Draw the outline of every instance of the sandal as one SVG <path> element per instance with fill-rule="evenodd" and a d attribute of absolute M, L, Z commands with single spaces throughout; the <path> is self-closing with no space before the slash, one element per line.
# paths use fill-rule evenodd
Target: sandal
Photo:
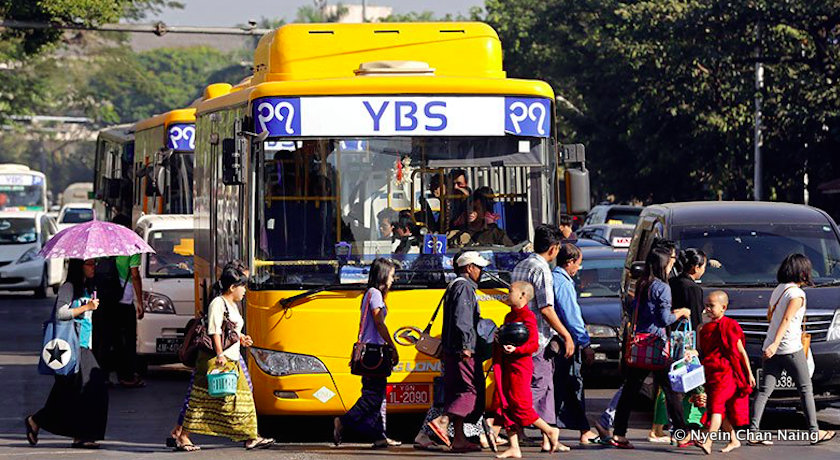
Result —
<path fill-rule="evenodd" d="M 273 438 L 260 438 L 250 445 L 246 444 L 245 447 L 246 450 L 260 449 L 264 449 L 274 445 L 275 441 Z"/>
<path fill-rule="evenodd" d="M 430 420 L 427 425 L 430 429 L 437 437 L 440 441 L 448 447 L 451 447 L 451 442 L 448 435 L 445 430 L 436 424 L 434 420 Z"/>
<path fill-rule="evenodd" d="M 811 443 L 811 445 L 816 445 L 827 442 L 831 441 L 836 436 L 836 432 L 834 431 L 827 431 L 825 435 L 820 437 L 817 441 Z"/>
<path fill-rule="evenodd" d="M 752 439 L 747 441 L 748 444 L 752 446 L 772 446 L 774 442 L 767 440 L 758 440 Z"/>
<path fill-rule="evenodd" d="M 621 449 L 634 449 L 635 447 L 627 440 L 623 441 L 619 441 L 614 438 L 611 438 L 608 442 L 609 445 L 616 448 Z"/>
<path fill-rule="evenodd" d="M 373 443 L 373 448 L 381 448 L 398 447 L 403 444 L 399 441 L 393 440 L 388 438 L 378 440 Z"/>
<path fill-rule="evenodd" d="M 185 444 L 176 444 L 174 451 L 179 452 L 193 452 L 201 450 L 201 447 L 193 444 L 191 443 L 187 443 Z"/>
<path fill-rule="evenodd" d="M 30 423 L 31 415 L 24 420 L 24 422 L 26 429 L 26 435 L 28 443 L 32 446 L 37 445 L 38 441 L 38 431 L 34 429 Z"/>
<path fill-rule="evenodd" d="M 71 444 L 71 448 L 82 449 L 91 449 L 91 450 L 100 448 L 99 444 L 93 441 L 76 441 Z"/>
<path fill-rule="evenodd" d="M 588 438 L 579 442 L 579 445 L 583 447 L 598 446 L 600 446 L 604 444 L 600 436 L 596 436 L 594 437 Z"/>

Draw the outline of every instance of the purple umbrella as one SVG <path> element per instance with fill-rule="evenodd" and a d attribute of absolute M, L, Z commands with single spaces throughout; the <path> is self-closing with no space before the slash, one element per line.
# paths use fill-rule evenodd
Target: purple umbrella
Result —
<path fill-rule="evenodd" d="M 155 252 L 143 239 L 134 232 L 123 226 L 102 221 L 91 221 L 62 230 L 49 240 L 39 254 L 46 258 L 59 258 L 88 259 L 112 256 L 128 256 L 140 253 L 151 253 Z"/>

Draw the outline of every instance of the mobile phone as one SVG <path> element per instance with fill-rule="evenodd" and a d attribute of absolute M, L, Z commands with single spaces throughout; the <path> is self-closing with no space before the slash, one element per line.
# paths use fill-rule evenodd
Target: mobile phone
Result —
<path fill-rule="evenodd" d="M 91 300 L 93 300 L 97 299 L 97 291 L 94 290 L 92 294 Z"/>

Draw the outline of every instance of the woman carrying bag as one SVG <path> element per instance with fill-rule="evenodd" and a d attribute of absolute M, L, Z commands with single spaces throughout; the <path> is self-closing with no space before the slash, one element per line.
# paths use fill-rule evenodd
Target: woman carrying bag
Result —
<path fill-rule="evenodd" d="M 671 290 L 667 282 L 668 276 L 677 258 L 672 250 L 664 248 L 655 248 L 648 254 L 643 275 L 636 284 L 632 329 L 625 357 L 627 369 L 622 393 L 617 406 L 614 424 L 614 433 L 608 444 L 618 448 L 632 449 L 633 445 L 625 437 L 634 400 L 638 395 L 647 376 L 652 372 L 655 383 L 664 389 L 668 414 L 675 429 L 686 429 L 681 395 L 672 391 L 668 375 L 669 357 L 667 328 L 681 319 L 690 317 L 691 311 L 686 308 L 679 308 L 672 311 Z M 658 348 L 644 350 L 632 350 L 635 339 L 639 339 L 641 335 L 653 339 L 664 345 Z M 637 351 L 643 357 L 646 352 L 652 362 L 645 363 L 635 355 Z M 659 351 L 659 356 L 652 356 Z M 631 362 L 637 357 L 638 362 Z"/>
<path fill-rule="evenodd" d="M 94 259 L 70 259 L 67 279 L 58 292 L 54 314 L 54 322 L 75 321 L 75 330 L 78 337 L 78 350 L 65 350 L 55 346 L 46 348 L 48 365 L 55 366 L 75 353 L 78 369 L 65 375 L 54 374 L 55 381 L 44 407 L 36 413 L 26 418 L 25 422 L 28 442 L 33 446 L 37 444 L 39 430 L 43 429 L 57 435 L 73 438 L 72 448 L 95 449 L 100 447 L 96 440 L 104 439 L 108 412 L 108 392 L 102 372 L 91 350 L 92 334 L 92 312 L 98 308 L 100 302 L 96 297 L 93 282 L 96 263 Z"/>
<path fill-rule="evenodd" d="M 188 442 L 189 434 L 194 433 L 216 436 L 226 437 L 234 441 L 244 441 L 245 449 L 266 448 L 274 444 L 274 439 L 259 437 L 257 430 L 257 419 L 253 396 L 240 357 L 240 346 L 249 346 L 253 343 L 250 337 L 241 333 L 245 322 L 236 306 L 245 296 L 247 277 L 239 270 L 229 266 L 224 269 L 220 278 L 221 294 L 212 301 L 208 308 L 208 318 L 207 333 L 211 337 L 216 357 L 204 350 L 200 350 L 196 362 L 195 375 L 180 437 L 179 450 L 194 451 L 197 447 Z M 208 373 L 218 368 L 232 370 L 238 374 L 235 395 L 220 397 L 211 397 L 208 387 Z M 229 338 L 231 323 L 234 331 L 238 336 L 238 341 L 223 349 L 223 336 Z"/>
<path fill-rule="evenodd" d="M 792 254 L 785 258 L 780 267 L 777 274 L 778 285 L 771 294 L 768 312 L 769 327 L 763 346 L 763 360 L 762 365 L 763 381 L 759 385 L 759 391 L 755 399 L 750 431 L 757 433 L 766 404 L 773 392 L 778 378 L 783 370 L 794 379 L 805 413 L 812 439 L 811 444 L 818 444 L 834 439 L 836 432 L 820 430 L 818 426 L 812 384 L 807 362 L 807 355 L 810 342 L 810 335 L 805 333 L 803 322 L 806 311 L 806 293 L 800 288 L 811 284 L 812 264 L 806 256 L 801 254 Z M 770 440 L 748 439 L 750 445 L 767 445 L 772 444 Z"/>
<path fill-rule="evenodd" d="M 334 441 L 336 445 L 341 444 L 343 429 L 350 428 L 365 437 L 374 440 L 373 448 L 383 448 L 399 446 L 400 442 L 389 439 L 386 435 L 386 383 L 390 370 L 399 360 L 395 345 L 385 322 L 388 310 L 384 301 L 394 280 L 395 264 L 390 260 L 378 257 L 371 265 L 367 289 L 362 299 L 359 340 L 354 347 L 354 357 L 351 363 L 351 372 L 362 375 L 362 387 L 361 396 L 347 413 L 334 419 Z M 359 358 L 364 358 L 364 351 L 368 344 L 382 347 L 383 355 L 386 359 L 390 356 L 390 363 L 381 363 L 386 369 L 381 372 L 377 370 L 368 375 L 364 372 L 357 372 Z"/>

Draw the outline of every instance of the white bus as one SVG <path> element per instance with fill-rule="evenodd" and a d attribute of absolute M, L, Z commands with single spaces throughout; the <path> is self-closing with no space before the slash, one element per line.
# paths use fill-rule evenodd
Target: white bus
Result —
<path fill-rule="evenodd" d="M 47 187 L 46 178 L 43 173 L 32 170 L 25 165 L 17 164 L 0 164 L 0 210 L 11 211 L 17 210 L 22 211 L 47 211 Z"/>

